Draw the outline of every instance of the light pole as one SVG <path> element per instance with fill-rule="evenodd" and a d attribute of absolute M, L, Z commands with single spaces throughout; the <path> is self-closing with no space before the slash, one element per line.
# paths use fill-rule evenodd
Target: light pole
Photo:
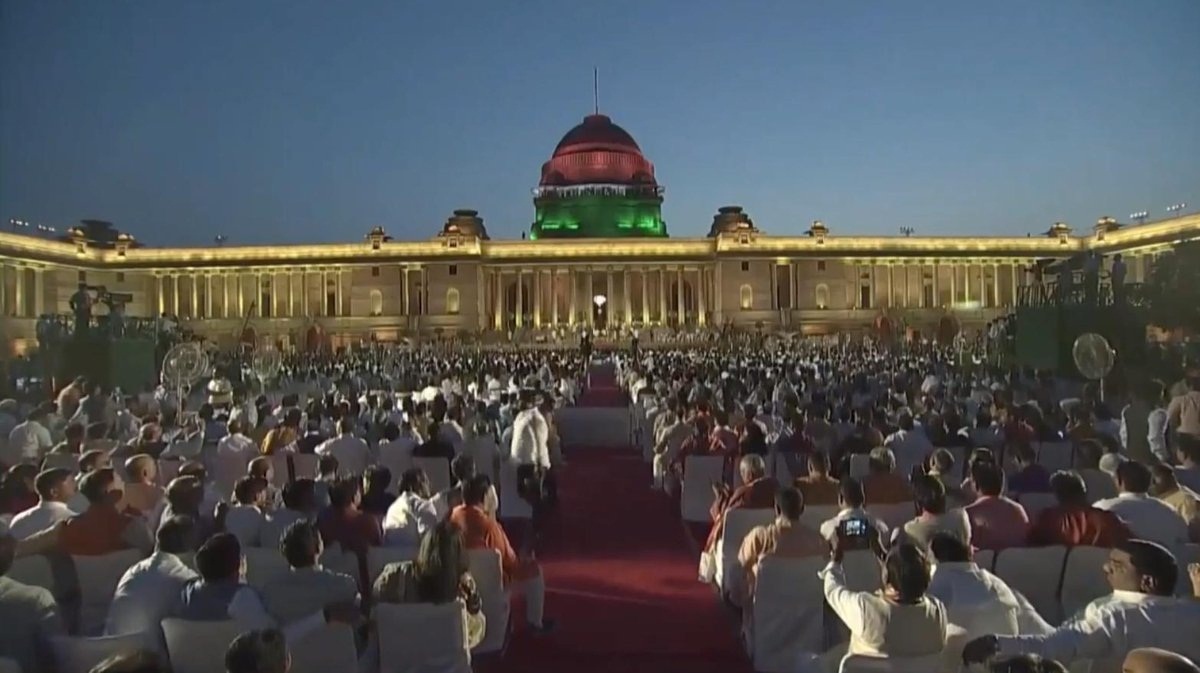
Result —
<path fill-rule="evenodd" d="M 1178 203 L 1167 207 L 1166 212 L 1168 213 L 1168 217 L 1176 217 L 1180 216 L 1187 205 L 1186 203 Z"/>
<path fill-rule="evenodd" d="M 1130 219 L 1137 221 L 1139 225 L 1144 224 L 1149 215 L 1148 211 L 1138 211 L 1129 215 Z"/>
<path fill-rule="evenodd" d="M 906 237 L 911 237 L 915 231 L 914 227 L 908 226 L 901 226 L 900 229 L 900 233 Z"/>

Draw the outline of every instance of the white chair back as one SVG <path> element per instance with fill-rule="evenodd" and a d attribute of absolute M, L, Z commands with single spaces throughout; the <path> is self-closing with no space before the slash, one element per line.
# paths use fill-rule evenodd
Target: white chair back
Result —
<path fill-rule="evenodd" d="M 296 479 L 309 478 L 314 478 L 317 476 L 319 461 L 319 456 L 312 454 L 307 454 L 296 453 L 292 454 L 294 474 Z M 284 477 L 286 480 L 286 471 Z"/>
<path fill-rule="evenodd" d="M 292 665 L 289 673 L 358 673 L 358 661 L 354 631 L 350 625 L 334 623 L 326 625 L 296 641 L 288 643 Z"/>
<path fill-rule="evenodd" d="M 413 467 L 422 469 L 428 477 L 432 493 L 440 493 L 450 488 L 451 484 L 449 462 L 446 458 L 434 457 L 413 457 Z"/>
<path fill-rule="evenodd" d="M 840 508 L 836 505 L 817 505 L 815 506 L 805 506 L 804 510 L 801 515 L 800 522 L 805 525 L 815 530 L 819 529 L 821 524 L 837 515 Z"/>
<path fill-rule="evenodd" d="M 160 486 L 166 487 L 173 479 L 177 477 L 183 461 L 177 460 L 161 459 L 157 461 L 157 479 Z"/>
<path fill-rule="evenodd" d="M 871 550 L 860 549 L 846 552 L 843 559 L 843 569 L 847 588 L 853 591 L 868 592 L 873 592 L 882 588 L 882 566 L 879 560 Z"/>
<path fill-rule="evenodd" d="M 902 527 L 916 516 L 914 505 L 909 503 L 873 504 L 867 503 L 866 511 L 876 517 L 888 526 L 889 531 Z"/>
<path fill-rule="evenodd" d="M 716 549 L 717 556 L 714 581 L 724 591 L 737 590 L 735 584 L 738 580 L 727 582 L 729 578 L 736 576 L 740 579 L 737 555 L 743 540 L 755 526 L 770 524 L 775 518 L 774 509 L 733 508 L 725 513 L 723 530 Z"/>
<path fill-rule="evenodd" d="M 121 578 L 128 569 L 143 558 L 142 551 L 130 549 L 99 556 L 72 556 L 78 579 L 81 594 L 80 613 L 80 631 L 82 635 L 96 635 L 102 632 L 107 616 L 108 609 Z"/>
<path fill-rule="evenodd" d="M 688 456 L 685 461 L 680 504 L 681 516 L 685 522 L 711 522 L 710 509 L 715 496 L 712 489 L 712 482 L 723 483 L 725 458 L 721 456 Z"/>
<path fill-rule="evenodd" d="M 1177 577 L 1176 594 L 1181 597 L 1187 597 L 1192 596 L 1192 587 L 1188 571 L 1189 564 L 1200 563 L 1200 544 L 1191 543 L 1179 546 L 1175 551 L 1179 572 Z"/>
<path fill-rule="evenodd" d="M 55 588 L 54 578 L 51 566 L 44 556 L 29 556 L 16 559 L 6 576 L 13 580 L 27 585 L 41 587 L 53 592 Z"/>
<path fill-rule="evenodd" d="M 483 435 L 475 436 L 466 441 L 464 452 L 472 458 L 475 463 L 478 474 L 486 474 L 494 483 L 497 477 L 496 470 L 499 451 L 494 437 L 489 433 Z"/>
<path fill-rule="evenodd" d="M 792 484 L 795 475 L 792 475 L 786 459 L 777 451 L 773 451 L 769 460 L 773 462 L 770 472 L 780 484 Z"/>
<path fill-rule="evenodd" d="M 231 642 L 246 629 L 232 620 L 209 622 L 169 618 L 163 620 L 161 624 L 173 673 L 219 673 L 225 670 L 224 665 L 225 654 Z"/>
<path fill-rule="evenodd" d="M 1067 556 L 1060 594 L 1061 609 L 1060 614 L 1063 619 L 1067 619 L 1074 615 L 1092 601 L 1111 592 L 1102 567 L 1110 556 L 1110 550 L 1106 548 L 1079 546 L 1071 549 Z"/>
<path fill-rule="evenodd" d="M 1054 624 L 1061 620 L 1058 590 L 1068 549 L 1063 546 L 1043 547 L 1011 548 L 1000 551 L 996 556 L 994 573 L 1003 580 L 1013 589 L 1023 594 L 1043 618 Z"/>
<path fill-rule="evenodd" d="M 243 547 L 242 552 L 246 559 L 246 583 L 255 588 L 261 590 L 274 580 L 289 574 L 290 566 L 278 548 Z"/>
<path fill-rule="evenodd" d="M 864 454 L 854 454 L 850 456 L 849 469 L 851 477 L 860 481 L 868 475 L 870 471 L 870 465 L 869 456 Z"/>
<path fill-rule="evenodd" d="M 245 456 L 226 452 L 217 454 L 215 459 L 214 474 L 214 483 L 218 492 L 226 499 L 231 499 L 236 482 L 247 473 L 249 461 Z"/>
<path fill-rule="evenodd" d="M 1073 466 L 1073 449 L 1071 441 L 1059 441 L 1055 442 L 1041 442 L 1038 453 L 1038 463 L 1051 472 L 1062 470 L 1070 470 Z"/>
<path fill-rule="evenodd" d="M 56 636 L 51 639 L 51 647 L 57 667 L 57 673 L 88 673 L 95 666 L 111 656 L 127 651 L 140 649 L 155 650 L 159 648 L 157 634 L 145 632 L 125 635 L 89 638 L 84 637 Z"/>
<path fill-rule="evenodd" d="M 842 659 L 839 669 L 840 673 L 928 673 L 940 671 L 943 662 L 942 653 L 918 657 L 874 657 L 859 655 L 848 655 Z"/>
<path fill-rule="evenodd" d="M 532 519 L 532 506 L 518 494 L 516 464 L 507 460 L 503 460 L 500 467 L 499 496 L 500 504 L 498 516 L 504 519 Z"/>
<path fill-rule="evenodd" d="M 465 620 L 461 603 L 456 601 L 440 605 L 426 604 L 381 604 L 376 607 L 378 632 L 387 636 L 380 639 L 380 673 L 471 673 L 470 653 L 467 646 Z M 192 673 L 186 671 L 176 673 Z"/>
<path fill-rule="evenodd" d="M 973 556 L 974 561 L 978 567 L 989 571 L 994 572 L 996 557 L 996 552 L 993 550 L 981 550 L 975 552 Z"/>
<path fill-rule="evenodd" d="M 1031 522 L 1035 521 L 1042 510 L 1052 507 L 1057 506 L 1057 499 L 1052 493 L 1024 493 L 1019 496 L 1018 502 L 1025 510 L 1028 517 Z"/>
<path fill-rule="evenodd" d="M 486 632 L 484 638 L 473 650 L 476 654 L 502 651 L 506 645 L 510 618 L 510 603 L 504 587 L 501 563 L 498 552 L 491 549 L 474 549 L 469 551 L 469 567 L 483 605 L 482 609 L 486 622 Z"/>
<path fill-rule="evenodd" d="M 1090 505 L 1100 500 L 1117 497 L 1119 492 L 1113 477 L 1104 471 L 1097 469 L 1083 469 L 1078 471 L 1085 483 L 1087 501 Z"/>
<path fill-rule="evenodd" d="M 817 653 L 823 651 L 823 585 L 817 575 L 827 562 L 826 558 L 787 559 L 768 556 L 762 559 L 758 568 L 753 601 L 746 626 L 746 635 L 755 671 L 762 673 L 792 673 L 802 653 Z"/>
<path fill-rule="evenodd" d="M 407 561 L 412 561 L 416 559 L 418 550 L 414 548 L 404 547 L 369 547 L 367 557 L 367 565 L 371 583 L 373 584 L 388 564 Z"/>
<path fill-rule="evenodd" d="M 42 471 L 53 469 L 67 469 L 73 474 L 78 473 L 78 456 L 73 454 L 53 453 L 48 453 L 44 458 L 41 468 Z"/>

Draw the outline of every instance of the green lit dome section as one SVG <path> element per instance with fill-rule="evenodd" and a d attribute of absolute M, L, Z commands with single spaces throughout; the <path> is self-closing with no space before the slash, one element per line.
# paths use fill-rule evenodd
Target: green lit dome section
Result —
<path fill-rule="evenodd" d="M 667 237 L 666 225 L 661 216 L 663 189 L 655 180 L 653 164 L 645 158 L 632 136 L 605 115 L 595 114 L 588 116 L 562 138 L 549 161 L 543 164 L 539 186 L 533 191 L 536 217 L 531 230 L 532 239 L 583 238 Z"/>

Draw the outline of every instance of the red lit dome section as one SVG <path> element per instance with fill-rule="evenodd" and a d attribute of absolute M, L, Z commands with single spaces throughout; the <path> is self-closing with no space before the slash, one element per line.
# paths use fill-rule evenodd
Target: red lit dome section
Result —
<path fill-rule="evenodd" d="M 656 186 L 653 164 L 645 158 L 631 135 L 605 115 L 593 114 L 584 118 L 583 122 L 570 130 L 557 145 L 551 159 L 542 165 L 540 186 L 549 187 L 594 184 L 640 185 Z"/>

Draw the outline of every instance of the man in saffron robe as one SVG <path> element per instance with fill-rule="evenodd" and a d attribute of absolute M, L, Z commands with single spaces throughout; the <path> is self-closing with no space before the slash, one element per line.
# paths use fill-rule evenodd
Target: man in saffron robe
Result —
<path fill-rule="evenodd" d="M 766 475 L 766 463 L 760 455 L 750 454 L 743 457 L 739 464 L 739 468 L 743 484 L 735 489 L 731 489 L 727 484 L 714 484 L 713 487 L 716 498 L 710 510 L 713 524 L 701 555 L 700 574 L 707 581 L 711 581 L 716 567 L 715 551 L 724 529 L 725 516 L 728 511 L 735 508 L 768 509 L 773 508 L 779 485 L 775 479 Z"/>

